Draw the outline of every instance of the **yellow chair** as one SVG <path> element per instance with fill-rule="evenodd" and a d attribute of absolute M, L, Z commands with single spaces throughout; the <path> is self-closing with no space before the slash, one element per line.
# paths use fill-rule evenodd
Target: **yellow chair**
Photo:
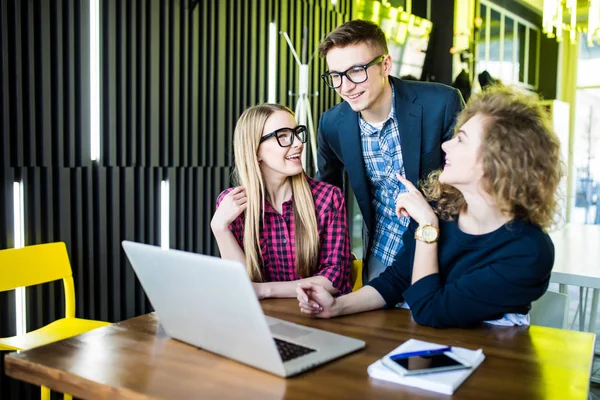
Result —
<path fill-rule="evenodd" d="M 62 279 L 64 287 L 65 299 L 65 317 L 36 330 L 21 335 L 4 338 L 0 338 L 0 351 L 6 351 L 25 350 L 61 340 L 110 324 L 106 322 L 75 318 L 75 298 L 73 277 L 66 247 L 63 242 L 27 246 L 23 248 L 0 250 L 0 292 L 11 290 L 21 287 L 31 286 Z M 41 386 L 41 400 L 50 400 L 49 388 Z M 71 395 L 65 394 L 64 399 L 71 399 Z"/>
<path fill-rule="evenodd" d="M 363 286 L 362 273 L 362 260 L 353 259 L 351 266 L 351 276 L 352 292 L 359 290 Z"/>

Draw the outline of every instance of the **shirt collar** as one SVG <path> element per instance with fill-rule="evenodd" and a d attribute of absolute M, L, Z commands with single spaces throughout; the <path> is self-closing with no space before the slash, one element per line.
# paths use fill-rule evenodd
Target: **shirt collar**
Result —
<path fill-rule="evenodd" d="M 266 200 L 264 202 L 264 212 L 268 214 L 279 214 L 277 210 Z M 282 205 L 282 211 L 285 212 L 287 207 L 291 207 L 291 204 L 293 200 L 293 194 L 292 196 L 289 200 L 284 202 Z"/>
<path fill-rule="evenodd" d="M 361 136 L 368 135 L 375 135 L 381 131 L 376 129 L 364 119 L 359 112 L 359 124 L 360 132 Z M 394 86 L 390 83 L 392 90 L 392 99 L 390 111 L 387 117 L 384 122 L 383 126 L 381 130 L 382 130 L 390 119 L 396 120 L 395 105 L 395 90 Z"/>

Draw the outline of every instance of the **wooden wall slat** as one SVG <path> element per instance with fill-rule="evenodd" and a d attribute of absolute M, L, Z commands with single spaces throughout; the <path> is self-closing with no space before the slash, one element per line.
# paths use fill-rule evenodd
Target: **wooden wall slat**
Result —
<path fill-rule="evenodd" d="M 148 72 L 146 84 L 147 86 L 146 98 L 147 104 L 147 129 L 146 133 L 147 141 L 147 161 L 146 165 L 161 165 L 159 162 L 159 134 L 160 122 L 159 97 L 164 95 L 161 89 L 159 75 L 159 69 L 163 68 L 165 59 L 161 59 L 160 48 L 160 18 L 163 13 L 160 0 L 151 0 L 148 3 L 146 33 L 147 42 L 146 43 L 147 55 L 146 60 Z"/>
<path fill-rule="evenodd" d="M 50 94 L 50 100 L 47 106 L 52 119 L 50 127 L 53 137 L 49 144 L 51 148 L 50 154 L 51 158 L 49 165 L 61 165 L 64 161 L 64 131 L 65 133 L 64 108 L 65 101 L 64 92 L 64 86 L 62 83 L 62 78 L 59 72 L 63 70 L 63 53 L 64 55 L 62 36 L 63 38 L 63 16 L 60 6 L 61 2 L 53 2 L 50 6 L 50 10 L 51 16 L 49 22 L 49 29 L 48 36 L 50 43 L 55 43 L 53 51 L 49 51 L 50 63 L 51 67 L 48 72 L 48 79 L 52 86 Z"/>

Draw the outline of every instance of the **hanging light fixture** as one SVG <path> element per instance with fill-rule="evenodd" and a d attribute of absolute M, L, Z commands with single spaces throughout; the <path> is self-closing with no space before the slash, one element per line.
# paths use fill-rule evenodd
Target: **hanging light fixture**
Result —
<path fill-rule="evenodd" d="M 600 40 L 600 0 L 544 0 L 543 13 L 543 32 L 550 38 L 555 37 L 557 41 L 561 41 L 565 35 L 569 35 L 571 43 L 575 43 L 580 32 L 588 32 L 588 45 L 592 46 L 594 41 Z M 587 24 L 581 24 L 581 19 L 578 26 L 578 9 L 588 11 L 587 20 Z M 577 7 L 579 2 L 582 7 Z"/>
<path fill-rule="evenodd" d="M 588 26 L 587 28 L 588 46 L 592 46 L 594 41 L 599 42 L 600 44 L 600 0 L 590 0 L 589 5 Z"/>
<path fill-rule="evenodd" d="M 577 0 L 544 0 L 543 17 L 543 32 L 549 37 L 556 37 L 557 41 L 561 41 L 565 30 L 569 31 L 570 39 L 575 42 L 577 31 L 576 27 L 577 17 Z M 565 15 L 569 19 L 565 22 Z"/>

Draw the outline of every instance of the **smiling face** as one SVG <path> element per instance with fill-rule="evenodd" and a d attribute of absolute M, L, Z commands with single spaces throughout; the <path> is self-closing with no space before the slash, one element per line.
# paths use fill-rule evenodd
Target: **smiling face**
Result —
<path fill-rule="evenodd" d="M 451 140 L 443 143 L 442 148 L 446 154 L 444 169 L 439 178 L 440 183 L 447 184 L 461 190 L 469 188 L 476 189 L 480 187 L 483 175 L 483 166 L 480 154 L 480 148 L 483 140 L 485 129 L 485 117 L 480 114 L 476 114 L 465 123 L 458 131 Z"/>
<path fill-rule="evenodd" d="M 272 136 L 259 145 L 257 156 L 262 174 L 265 179 L 270 180 L 273 178 L 283 178 L 293 176 L 303 172 L 301 160 L 304 145 L 298 137 L 295 137 L 291 146 L 287 147 L 281 147 L 278 142 L 276 137 Z M 286 111 L 276 111 L 267 119 L 261 136 L 265 136 L 281 128 L 296 128 L 297 124 L 292 114 Z M 282 144 L 285 141 L 281 140 Z"/>
<path fill-rule="evenodd" d="M 351 106 L 351 108 L 356 112 L 375 109 L 383 102 L 383 94 L 385 86 L 389 85 L 388 78 L 390 74 L 392 62 L 388 54 L 380 63 L 368 67 L 367 72 L 368 79 L 361 83 L 355 83 L 351 82 L 345 77 L 342 78 L 342 85 L 334 90 Z M 366 65 L 378 57 L 386 53 L 376 46 L 372 46 L 365 42 L 361 42 L 343 47 L 335 47 L 329 50 L 326 57 L 329 72 L 342 72 L 346 71 L 352 67 Z"/>

